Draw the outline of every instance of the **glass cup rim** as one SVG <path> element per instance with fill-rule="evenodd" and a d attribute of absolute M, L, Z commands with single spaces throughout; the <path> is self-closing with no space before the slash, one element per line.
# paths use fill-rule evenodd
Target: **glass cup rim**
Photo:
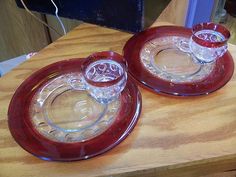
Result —
<path fill-rule="evenodd" d="M 98 87 L 108 87 L 114 85 L 120 81 L 124 77 L 125 73 L 127 70 L 127 63 L 123 56 L 115 52 L 111 51 L 101 51 L 103 52 L 98 52 L 94 53 L 86 58 L 81 67 L 82 74 L 86 82 L 90 84 L 91 85 Z M 93 63 L 98 61 L 100 60 L 110 60 L 114 61 L 120 65 L 123 70 L 121 75 L 116 78 L 116 79 L 104 82 L 99 81 L 95 81 L 87 77 L 86 72 L 87 68 Z"/>
<path fill-rule="evenodd" d="M 198 44 L 204 47 L 215 48 L 220 47 L 225 45 L 230 37 L 230 33 L 228 29 L 222 25 L 211 22 L 205 22 L 203 23 L 197 24 L 193 26 L 192 31 L 192 40 Z M 209 41 L 207 41 L 198 37 L 199 36 L 195 35 L 197 31 L 204 30 L 213 30 L 220 33 L 224 36 L 225 39 L 219 42 Z"/>

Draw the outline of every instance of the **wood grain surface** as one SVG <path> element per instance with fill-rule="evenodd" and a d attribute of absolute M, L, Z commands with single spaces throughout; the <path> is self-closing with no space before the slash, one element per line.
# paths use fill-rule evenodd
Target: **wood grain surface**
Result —
<path fill-rule="evenodd" d="M 52 176 L 50 177 L 97 176 L 179 176 L 184 177 L 205 175 L 214 172 L 229 170 L 236 168 L 236 79 L 235 74 L 227 85 L 216 92 L 206 96 L 186 98 L 176 98 L 158 95 L 140 88 L 142 94 L 143 102 L 142 113 L 138 123 L 131 134 L 120 144 L 108 152 L 104 154 L 88 160 L 67 163 L 49 162 L 38 159 L 25 151 L 13 140 L 8 129 L 7 122 L 7 111 L 10 100 L 17 87 L 29 76 L 35 71 L 51 63 L 65 59 L 80 57 L 85 57 L 94 52 L 108 50 L 112 50 L 122 54 L 122 49 L 125 43 L 131 36 L 131 34 L 87 24 L 83 24 L 73 30 L 67 35 L 56 41 L 41 51 L 35 56 L 0 79 L 0 177 L 10 177 L 14 176 L 23 177 L 30 177 L 34 176 L 39 177 Z M 229 44 L 229 50 L 236 60 L 236 46 Z"/>
<path fill-rule="evenodd" d="M 229 172 L 224 172 L 220 173 L 212 174 L 204 176 L 200 176 L 203 177 L 236 177 L 236 171 L 227 171 Z"/>

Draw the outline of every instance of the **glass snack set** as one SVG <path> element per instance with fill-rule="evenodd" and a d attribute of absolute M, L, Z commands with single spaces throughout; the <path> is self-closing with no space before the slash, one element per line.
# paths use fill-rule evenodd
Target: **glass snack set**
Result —
<path fill-rule="evenodd" d="M 230 36 L 229 31 L 224 27 L 220 25 L 212 23 L 203 23 L 195 25 L 191 30 L 183 27 L 169 26 L 162 26 L 148 29 L 132 37 L 124 46 L 124 57 L 127 61 L 129 68 L 129 73 L 143 86 L 154 92 L 176 96 L 192 96 L 205 95 L 215 91 L 224 86 L 229 81 L 233 74 L 234 68 L 233 58 L 227 50 L 227 42 Z"/>
<path fill-rule="evenodd" d="M 126 44 L 124 48 L 124 57 L 112 51 L 97 52 L 85 58 L 65 60 L 52 64 L 41 69 L 26 79 L 16 91 L 9 105 L 8 118 L 9 128 L 13 137 L 20 146 L 32 154 L 44 160 L 69 161 L 87 159 L 103 153 L 114 147 L 128 136 L 137 122 L 141 111 L 141 94 L 135 84 L 135 80 L 143 86 L 154 92 L 178 96 L 193 96 L 211 93 L 225 85 L 230 79 L 233 73 L 234 67 L 233 59 L 227 50 L 227 41 L 230 36 L 229 31 L 221 25 L 210 23 L 204 23 L 193 26 L 192 31 L 183 27 L 167 26 L 155 27 L 134 35 Z"/>

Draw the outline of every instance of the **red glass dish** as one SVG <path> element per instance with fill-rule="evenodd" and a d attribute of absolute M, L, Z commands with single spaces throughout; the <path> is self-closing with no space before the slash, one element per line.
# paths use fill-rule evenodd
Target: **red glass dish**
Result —
<path fill-rule="evenodd" d="M 162 26 L 148 29 L 144 31 L 133 36 L 126 44 L 123 50 L 125 59 L 127 60 L 129 68 L 129 73 L 141 84 L 147 88 L 155 92 L 177 96 L 194 96 L 208 94 L 217 90 L 225 85 L 229 81 L 233 74 L 234 68 L 234 63 L 232 57 L 228 51 L 220 58 L 215 62 L 215 66 L 207 76 L 199 80 L 192 82 L 186 82 L 174 83 L 170 81 L 161 78 L 154 75 L 145 68 L 141 61 L 140 54 L 141 51 L 145 45 L 154 39 L 165 37 L 170 37 L 170 36 L 190 38 L 192 34 L 191 29 L 187 29 L 183 27 L 169 26 Z"/>
<path fill-rule="evenodd" d="M 117 145 L 128 136 L 136 124 L 141 111 L 141 96 L 136 84 L 135 86 L 129 77 L 127 84 L 120 97 L 120 108 L 117 113 L 114 121 L 106 131 L 99 135 L 89 140 L 82 142 L 75 142 L 71 143 L 59 142 L 51 140 L 41 134 L 35 129 L 30 120 L 30 116 L 29 109 L 33 98 L 37 91 L 41 87 L 51 79 L 55 78 L 61 75 L 73 72 L 77 72 L 81 70 L 81 66 L 85 59 L 73 59 L 62 61 L 52 64 L 41 69 L 25 80 L 16 91 L 10 103 L 8 113 L 8 123 L 10 131 L 16 142 L 24 149 L 30 153 L 44 160 L 69 161 L 85 159 L 90 158 L 103 153 L 109 150 Z"/>

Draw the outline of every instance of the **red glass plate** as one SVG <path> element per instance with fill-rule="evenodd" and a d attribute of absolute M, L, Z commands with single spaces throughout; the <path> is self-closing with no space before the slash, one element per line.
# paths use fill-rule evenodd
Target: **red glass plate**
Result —
<path fill-rule="evenodd" d="M 186 64 L 190 60 L 191 56 L 177 49 L 170 47 L 167 40 L 178 40 L 178 38 L 184 38 L 188 40 L 192 34 L 191 30 L 183 27 L 169 26 L 162 26 L 160 27 L 151 28 L 137 34 L 130 38 L 123 49 L 124 55 L 128 63 L 129 68 L 129 72 L 133 78 L 134 78 L 142 85 L 154 92 L 178 96 L 194 96 L 208 94 L 217 90 L 225 85 L 229 81 L 233 74 L 234 68 L 234 63 L 232 57 L 228 51 L 214 63 L 203 65 L 199 65 L 194 62 Z M 168 69 L 168 75 L 161 73 L 154 72 L 152 67 L 149 71 L 148 69 L 149 65 L 144 66 L 142 56 L 143 52 L 147 54 L 153 52 L 147 48 L 151 48 L 155 53 L 155 46 L 159 47 L 158 51 L 160 55 L 156 59 L 166 60 L 165 56 L 168 55 L 168 62 L 169 68 L 162 65 L 161 61 L 158 67 L 163 67 L 160 69 Z M 191 76 L 190 79 L 186 79 L 181 75 L 187 76 Z M 181 70 L 176 69 L 181 64 Z M 179 61 L 183 63 L 175 63 Z M 153 61 L 156 62 L 155 58 Z"/>
<path fill-rule="evenodd" d="M 45 85 L 49 81 L 66 74 L 76 72 L 80 72 L 81 66 L 85 59 L 72 59 L 58 62 L 45 67 L 36 72 L 24 81 L 16 91 L 10 103 L 8 113 L 8 122 L 10 131 L 16 142 L 24 149 L 30 153 L 44 160 L 69 161 L 85 159 L 90 158 L 103 153 L 109 150 L 117 145 L 128 136 L 136 124 L 141 111 L 141 95 L 136 85 L 132 81 L 130 77 L 128 80 L 125 88 L 119 97 L 120 105 L 115 117 L 111 125 L 99 135 L 87 140 L 76 142 L 77 141 L 65 142 L 55 141 L 51 138 L 45 136 L 37 130 L 33 124 L 30 111 L 34 99 L 40 88 Z"/>

